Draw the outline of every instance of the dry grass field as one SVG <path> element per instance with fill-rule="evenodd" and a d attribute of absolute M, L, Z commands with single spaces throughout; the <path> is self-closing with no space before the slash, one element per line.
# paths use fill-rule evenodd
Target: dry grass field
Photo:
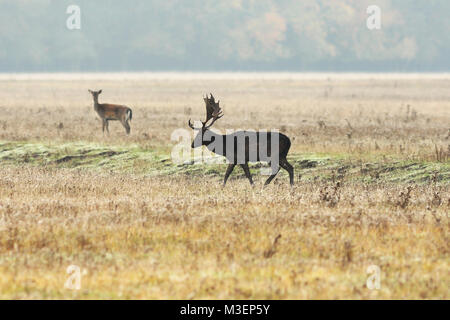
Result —
<path fill-rule="evenodd" d="M 0 299 L 7 299 L 229 299 L 449 299 L 450 269 L 449 235 L 450 179 L 450 77 L 335 76 L 306 79 L 299 76 L 243 77 L 208 75 L 189 77 L 170 75 L 166 77 L 65 77 L 61 79 L 30 79 L 0 78 Z M 176 164 L 171 161 L 172 132 L 180 128 L 188 130 L 187 119 L 204 119 L 204 104 L 201 95 L 211 91 L 220 100 L 225 116 L 215 124 L 215 129 L 278 129 L 291 137 L 292 145 L 288 158 L 295 168 L 295 186 L 291 189 L 284 171 L 265 189 L 258 165 L 251 166 L 256 186 L 251 188 L 241 169 L 236 169 L 225 188 L 220 187 L 226 167 L 220 164 Z M 131 135 L 127 136 L 120 123 L 110 123 L 110 136 L 103 135 L 88 89 L 104 89 L 99 101 L 124 104 L 132 108 Z M 70 264 L 81 269 L 81 288 L 77 290 L 65 287 Z M 369 289 L 366 284 L 372 264 L 380 269 L 380 289 Z"/>

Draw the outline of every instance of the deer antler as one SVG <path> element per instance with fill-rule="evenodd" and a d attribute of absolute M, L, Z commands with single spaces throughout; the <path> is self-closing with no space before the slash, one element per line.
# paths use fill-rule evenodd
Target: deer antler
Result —
<path fill-rule="evenodd" d="M 223 115 L 222 111 L 219 105 L 220 101 L 220 100 L 216 103 L 211 93 L 211 98 L 207 100 L 206 107 L 207 114 L 206 121 L 202 123 L 206 129 L 210 128 L 214 123 L 216 120 L 220 119 Z M 206 127 L 206 123 L 211 119 L 213 119 L 213 121 L 207 126 Z"/>
<path fill-rule="evenodd" d="M 202 121 L 203 126 L 201 126 L 205 129 L 209 128 L 213 125 L 216 120 L 220 119 L 223 115 L 223 114 L 219 105 L 220 101 L 220 100 L 216 103 L 214 98 L 212 94 L 210 94 L 211 96 L 209 99 L 207 95 L 204 98 L 205 103 L 206 107 L 206 119 L 204 122 Z M 189 119 L 188 124 L 188 126 L 192 129 L 198 129 L 200 128 L 195 128 L 193 124 L 191 123 L 191 119 Z M 213 119 L 211 123 L 207 126 L 206 125 L 210 119 Z"/>

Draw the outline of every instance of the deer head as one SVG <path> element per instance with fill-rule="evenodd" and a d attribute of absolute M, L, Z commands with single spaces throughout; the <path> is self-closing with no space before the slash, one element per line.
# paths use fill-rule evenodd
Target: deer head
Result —
<path fill-rule="evenodd" d="M 195 128 L 189 118 L 188 124 L 191 129 L 196 130 L 200 130 L 192 143 L 191 147 L 193 148 L 198 147 L 202 145 L 208 145 L 212 141 L 204 141 L 203 138 L 205 131 L 209 129 L 215 122 L 216 120 L 220 119 L 223 115 L 221 109 L 219 105 L 221 100 L 215 102 L 215 99 L 210 92 L 210 97 L 206 96 L 204 99 L 206 107 L 206 120 L 203 122 L 202 120 L 202 128 Z M 208 123 L 212 119 L 209 125 Z"/>
<path fill-rule="evenodd" d="M 89 89 L 88 90 L 92 95 L 95 101 L 99 100 L 98 99 L 99 94 L 103 93 L 102 92 L 102 90 L 97 91 L 93 91 Z"/>

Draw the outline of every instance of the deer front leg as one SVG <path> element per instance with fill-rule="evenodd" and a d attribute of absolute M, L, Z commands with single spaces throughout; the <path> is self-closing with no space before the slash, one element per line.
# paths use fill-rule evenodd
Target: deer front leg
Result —
<path fill-rule="evenodd" d="M 109 136 L 109 121 L 107 120 L 105 120 L 105 125 L 108 136 Z"/>
<path fill-rule="evenodd" d="M 225 186 L 227 181 L 235 166 L 235 164 L 231 164 L 233 163 L 229 164 L 227 169 L 226 172 L 224 179 L 223 186 Z"/>
<path fill-rule="evenodd" d="M 244 163 L 246 164 L 241 164 L 241 166 L 243 169 L 247 178 L 249 179 L 251 185 L 253 186 L 254 184 L 252 180 L 252 178 L 249 170 L 248 163 Z"/>
<path fill-rule="evenodd" d="M 106 120 L 104 119 L 102 119 L 102 131 L 104 135 L 104 133 L 106 124 Z"/>

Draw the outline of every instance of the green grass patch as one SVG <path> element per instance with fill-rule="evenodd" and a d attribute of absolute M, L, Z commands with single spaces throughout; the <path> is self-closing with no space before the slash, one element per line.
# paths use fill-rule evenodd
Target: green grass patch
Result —
<path fill-rule="evenodd" d="M 77 142 L 57 144 L 53 143 L 27 142 L 0 142 L 0 162 L 4 165 L 22 165 L 41 166 L 61 168 L 83 168 L 93 170 L 103 170 L 126 173 L 153 175 L 203 175 L 223 177 L 226 167 L 225 163 L 195 163 L 191 161 L 180 164 L 173 163 L 170 155 L 166 149 L 151 149 L 136 145 L 122 146 L 93 143 Z M 385 160 L 386 158 L 363 160 L 351 155 L 310 154 L 291 154 L 288 159 L 295 169 L 296 176 L 301 176 L 302 181 L 358 181 L 368 183 L 390 182 L 395 183 L 426 183 L 434 181 L 441 183 L 450 183 L 450 163 L 407 161 L 396 159 Z M 268 169 L 266 164 L 255 163 L 250 165 L 251 173 L 257 175 L 261 174 L 261 169 Z M 233 176 L 243 177 L 243 170 L 238 167 L 233 171 Z M 282 169 L 280 175 L 288 175 Z"/>

